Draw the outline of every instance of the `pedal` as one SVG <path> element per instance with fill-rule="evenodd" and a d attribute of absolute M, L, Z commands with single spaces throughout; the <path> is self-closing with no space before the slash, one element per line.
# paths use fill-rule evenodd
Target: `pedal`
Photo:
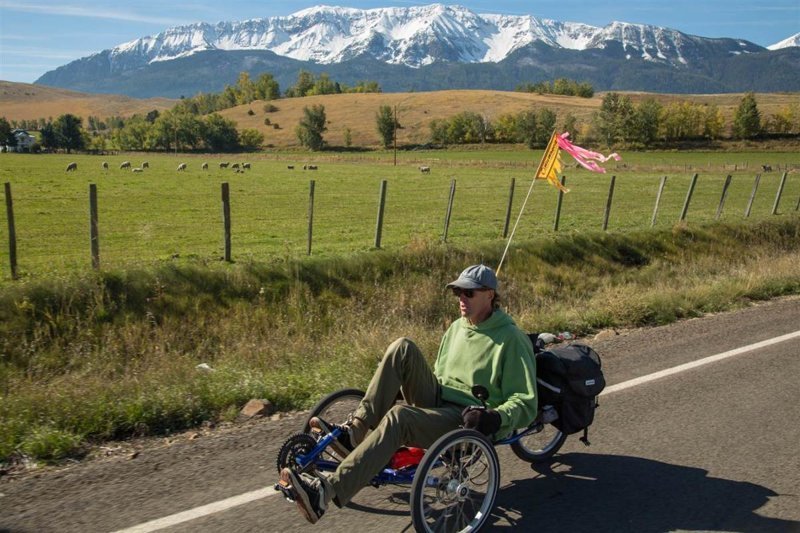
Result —
<path fill-rule="evenodd" d="M 274 488 L 276 491 L 280 491 L 286 500 L 290 502 L 294 503 L 294 496 L 292 490 L 292 486 L 288 483 L 282 480 L 280 480 L 275 484 Z"/>

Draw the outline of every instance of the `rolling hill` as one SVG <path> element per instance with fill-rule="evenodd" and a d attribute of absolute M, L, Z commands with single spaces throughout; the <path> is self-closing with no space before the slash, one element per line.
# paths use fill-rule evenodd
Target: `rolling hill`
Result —
<path fill-rule="evenodd" d="M 345 132 L 349 128 L 353 146 L 375 147 L 380 143 L 375 116 L 381 105 L 397 106 L 398 120 L 402 127 L 398 132 L 398 144 L 403 145 L 423 144 L 429 141 L 430 122 L 435 119 L 446 119 L 464 111 L 472 111 L 493 120 L 507 113 L 515 114 L 528 109 L 550 108 L 563 118 L 568 113 L 576 117 L 579 123 L 586 123 L 601 104 L 604 93 L 599 93 L 592 98 L 585 98 L 506 91 L 478 90 L 444 90 L 425 92 L 347 94 L 277 99 L 268 103 L 278 109 L 269 113 L 265 109 L 267 102 L 257 101 L 222 111 L 222 115 L 235 121 L 239 129 L 250 128 L 264 132 L 266 145 L 281 148 L 298 146 L 294 129 L 302 117 L 304 108 L 314 105 L 324 105 L 328 122 L 325 138 L 330 146 L 344 146 Z M 117 115 L 125 117 L 137 113 L 144 114 L 154 109 L 162 110 L 171 108 L 177 101 L 162 98 L 138 99 L 123 96 L 80 93 L 28 84 L 0 82 L 0 116 L 15 120 L 47 118 L 70 112 L 85 119 L 90 115 L 104 118 Z M 700 104 L 714 104 L 720 109 L 727 122 L 731 121 L 743 94 L 690 95 L 626 92 L 635 103 L 652 97 L 664 105 L 678 101 L 690 101 Z M 761 117 L 768 117 L 791 105 L 800 106 L 800 93 L 756 94 Z"/>
<path fill-rule="evenodd" d="M 9 120 L 26 120 L 50 117 L 54 118 L 65 113 L 71 113 L 84 118 L 91 116 L 105 117 L 116 116 L 126 117 L 139 113 L 146 113 L 152 110 L 165 110 L 175 105 L 176 100 L 165 98 L 152 98 L 142 99 L 119 95 L 97 94 L 85 93 L 39 85 L 0 81 L 0 115 Z"/>

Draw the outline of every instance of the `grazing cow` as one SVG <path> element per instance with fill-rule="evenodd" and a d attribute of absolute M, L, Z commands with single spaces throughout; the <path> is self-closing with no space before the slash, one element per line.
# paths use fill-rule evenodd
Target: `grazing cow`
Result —
<path fill-rule="evenodd" d="M 251 164 L 249 163 L 242 163 L 242 168 L 245 169 L 249 169 L 251 168 Z"/>
<path fill-rule="evenodd" d="M 429 166 L 420 166 L 419 169 L 421 173 L 430 173 L 430 169 L 431 170 Z"/>
<path fill-rule="evenodd" d="M 125 162 L 121 163 L 120 168 L 119 166 L 120 169 L 131 168 L 131 163 L 128 161 L 123 161 Z"/>
<path fill-rule="evenodd" d="M 70 162 L 66 168 L 66 172 L 75 171 L 77 170 L 77 163 L 75 162 Z"/>
<path fill-rule="evenodd" d="M 228 162 L 222 162 L 218 164 L 220 169 L 224 168 L 228 168 L 229 164 Z"/>
<path fill-rule="evenodd" d="M 187 165 L 186 163 L 182 163 L 178 165 L 177 170 L 178 171 L 185 171 L 187 167 Z"/>
<path fill-rule="evenodd" d="M 237 163 L 233 163 L 231 166 L 231 168 L 235 169 L 239 169 L 240 165 Z"/>
<path fill-rule="evenodd" d="M 287 169 L 290 170 L 294 170 L 294 165 L 287 165 Z"/>
<path fill-rule="evenodd" d="M 149 168 L 149 162 L 145 161 L 146 162 L 143 162 L 140 168 L 144 169 L 145 168 Z"/>
<path fill-rule="evenodd" d="M 143 168 L 139 167 L 134 167 L 136 168 L 132 168 L 132 172 L 136 173 L 140 173 L 143 172 Z"/>
<path fill-rule="evenodd" d="M 771 172 L 772 170 L 772 169 L 771 165 L 762 165 L 762 168 L 764 172 Z"/>
<path fill-rule="evenodd" d="M 304 165 L 303 168 L 305 170 L 316 170 L 318 169 L 317 165 L 313 165 L 307 164 L 308 165 Z"/>
<path fill-rule="evenodd" d="M 109 166 L 107 162 L 103 162 L 102 164 L 102 168 L 105 170 L 108 170 L 109 168 Z"/>
<path fill-rule="evenodd" d="M 209 163 L 205 162 L 201 165 L 201 169 L 204 170 L 208 170 L 208 164 Z"/>

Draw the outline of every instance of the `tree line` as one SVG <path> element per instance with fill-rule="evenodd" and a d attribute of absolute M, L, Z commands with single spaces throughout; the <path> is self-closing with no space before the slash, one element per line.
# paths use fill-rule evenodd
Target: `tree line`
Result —
<path fill-rule="evenodd" d="M 761 116 L 754 93 L 745 93 L 736 109 L 731 124 L 727 123 L 717 106 L 682 101 L 663 105 L 653 98 L 647 98 L 636 105 L 628 95 L 613 92 L 604 95 L 600 108 L 587 123 L 580 123 L 570 112 L 560 118 L 554 110 L 545 108 L 527 110 L 514 114 L 504 114 L 493 120 L 477 112 L 465 111 L 444 119 L 435 119 L 430 122 L 431 142 L 444 145 L 482 143 L 523 143 L 532 149 L 546 146 L 553 129 L 569 131 L 573 139 L 581 138 L 610 147 L 643 148 L 674 145 L 686 141 L 713 141 L 725 138 L 740 139 L 755 139 L 765 135 L 800 135 L 800 105 L 788 106 L 766 118 Z"/>
<path fill-rule="evenodd" d="M 663 104 L 649 97 L 636 104 L 628 94 L 612 92 L 604 95 L 600 107 L 588 121 L 580 122 L 570 113 L 560 116 L 549 108 L 532 108 L 515 114 L 507 113 L 492 119 L 481 113 L 464 111 L 448 118 L 434 119 L 429 123 L 431 143 L 438 145 L 486 143 L 521 143 L 533 149 L 545 146 L 553 130 L 569 131 L 573 139 L 615 147 L 635 148 L 664 147 L 687 141 L 713 141 L 724 138 L 753 139 L 765 134 L 796 135 L 800 133 L 800 105 L 790 105 L 766 118 L 759 111 L 754 93 L 745 93 L 735 111 L 732 123 L 727 124 L 718 106 L 682 101 Z M 254 81 L 243 71 L 234 86 L 228 86 L 220 93 L 185 98 L 166 112 L 153 111 L 128 118 L 110 117 L 104 121 L 91 115 L 87 120 L 88 131 L 84 130 L 81 119 L 70 114 L 53 119 L 35 121 L 40 133 L 40 147 L 46 149 L 103 151 L 110 149 L 142 151 L 155 150 L 171 151 L 204 150 L 219 152 L 260 149 L 265 136 L 256 129 L 237 130 L 236 123 L 219 115 L 217 109 L 266 100 L 265 111 L 277 109 L 270 102 L 280 97 L 278 82 L 269 74 L 263 74 Z M 380 92 L 380 88 L 375 82 L 366 82 L 350 88 L 333 81 L 325 73 L 317 77 L 302 70 L 295 84 L 285 92 L 286 97 L 293 97 L 350 92 Z M 305 107 L 295 131 L 299 144 L 312 150 L 324 149 L 327 120 L 324 105 Z M 380 106 L 375 115 L 376 128 L 385 149 L 391 146 L 401 125 L 390 106 Z M 529 86 L 556 93 L 592 88 L 566 79 Z M 12 146 L 15 141 L 10 131 L 19 124 L 0 117 L 0 139 Z M 348 129 L 344 134 L 346 147 L 350 146 L 351 133 Z"/>
<path fill-rule="evenodd" d="M 590 98 L 594 96 L 594 89 L 590 83 L 586 82 L 579 82 L 565 78 L 559 78 L 552 81 L 545 81 L 534 83 L 519 84 L 516 89 L 519 92 L 528 92 L 542 94 L 550 94 L 570 96 L 575 96 L 585 98 Z"/>

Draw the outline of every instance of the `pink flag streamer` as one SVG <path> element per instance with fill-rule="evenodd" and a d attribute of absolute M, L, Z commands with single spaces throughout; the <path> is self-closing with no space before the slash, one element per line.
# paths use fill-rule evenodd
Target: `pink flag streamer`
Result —
<path fill-rule="evenodd" d="M 558 145 L 562 149 L 571 155 L 580 165 L 589 170 L 595 172 L 604 173 L 607 171 L 598 165 L 595 161 L 603 163 L 613 158 L 618 162 L 622 158 L 616 153 L 605 156 L 597 152 L 591 151 L 575 145 L 568 140 L 569 132 L 564 133 L 556 136 Z"/>

